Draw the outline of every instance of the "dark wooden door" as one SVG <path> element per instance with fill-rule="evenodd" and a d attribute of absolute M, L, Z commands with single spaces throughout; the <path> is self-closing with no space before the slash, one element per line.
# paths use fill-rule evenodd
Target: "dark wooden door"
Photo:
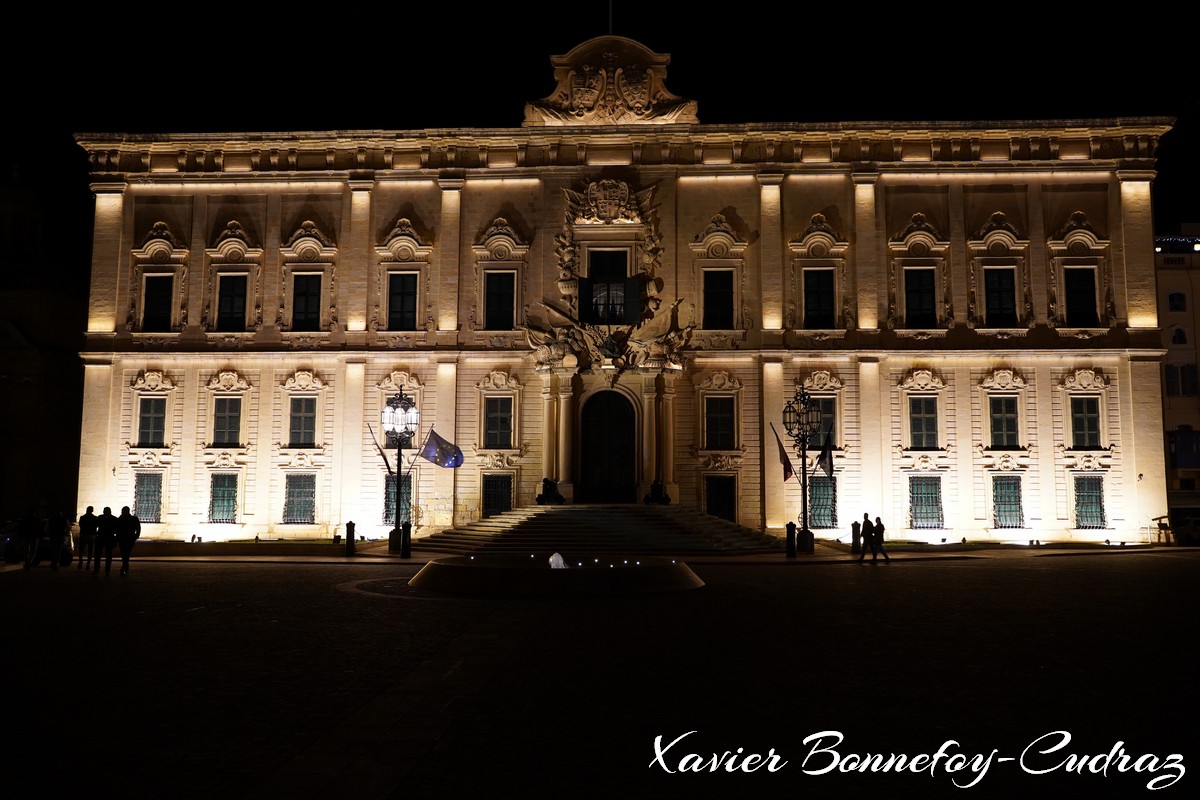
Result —
<path fill-rule="evenodd" d="M 583 409 L 581 420 L 580 484 L 576 493 L 580 503 L 636 503 L 637 476 L 636 471 L 635 424 L 633 407 L 619 392 L 606 391 L 597 394 L 588 400 Z"/>

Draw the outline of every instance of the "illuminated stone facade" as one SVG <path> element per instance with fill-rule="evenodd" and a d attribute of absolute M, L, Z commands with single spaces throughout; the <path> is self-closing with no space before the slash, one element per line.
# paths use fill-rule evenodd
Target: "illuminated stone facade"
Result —
<path fill-rule="evenodd" d="M 401 389 L 417 398 L 423 440 L 430 427 L 463 449 L 464 466 L 446 470 L 418 458 L 412 472 L 417 535 L 534 502 L 550 486 L 569 502 L 635 502 L 663 496 L 778 533 L 801 512 L 799 482 L 785 483 L 776 440 L 784 404 L 803 386 L 820 400 L 832 430 L 834 479 L 814 471 L 812 521 L 818 537 L 844 537 L 865 511 L 883 518 L 893 539 L 1136 540 L 1166 507 L 1158 322 L 1150 197 L 1155 148 L 1172 120 L 702 125 L 697 104 L 666 91 L 666 59 L 625 38 L 603 36 L 553 60 L 558 89 L 528 106 L 519 129 L 77 136 L 90 158 L 96 204 L 79 505 L 141 505 L 148 535 L 177 538 L 328 537 L 353 520 L 360 535 L 383 536 L 390 527 L 387 473 L 374 440 L 385 399 Z"/>

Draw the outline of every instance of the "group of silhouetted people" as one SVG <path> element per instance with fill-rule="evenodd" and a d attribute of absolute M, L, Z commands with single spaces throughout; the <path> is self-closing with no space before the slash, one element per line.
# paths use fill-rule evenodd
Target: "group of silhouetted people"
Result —
<path fill-rule="evenodd" d="M 128 506 L 123 507 L 119 516 L 114 516 L 110 507 L 104 507 L 100 515 L 95 515 L 93 506 L 88 506 L 85 513 L 79 517 L 79 545 L 77 555 L 77 569 L 100 573 L 102 562 L 105 575 L 111 572 L 115 547 L 119 550 L 121 562 L 120 575 L 128 575 L 133 548 L 141 533 L 141 522 Z M 53 514 L 43 520 L 33 514 L 21 522 L 21 535 L 26 541 L 25 569 L 30 569 L 37 560 L 40 539 L 43 535 L 49 538 L 51 570 L 57 570 L 62 560 L 63 549 L 70 535 L 71 518 L 64 514 Z"/>
<path fill-rule="evenodd" d="M 853 538 L 852 552 L 859 552 L 859 563 L 863 562 L 868 550 L 875 562 L 881 554 L 886 562 L 890 562 L 890 558 L 884 547 L 884 537 L 885 527 L 880 517 L 876 517 L 873 523 L 868 513 L 864 513 L 862 523 L 855 521 L 852 525 L 852 534 Z"/>

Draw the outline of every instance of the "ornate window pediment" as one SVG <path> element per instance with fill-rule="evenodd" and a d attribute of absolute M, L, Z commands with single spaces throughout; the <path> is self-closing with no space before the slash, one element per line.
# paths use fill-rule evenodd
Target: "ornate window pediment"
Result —
<path fill-rule="evenodd" d="M 910 223 L 889 240 L 889 278 L 887 327 L 920 338 L 944 335 L 944 331 L 954 320 L 949 278 L 949 243 L 921 212 L 912 216 Z"/>
<path fill-rule="evenodd" d="M 528 272 L 525 263 L 530 248 L 505 218 L 497 217 L 472 248 L 475 260 L 475 278 L 474 303 L 470 313 L 469 324 L 473 330 L 500 331 L 514 331 L 513 335 L 494 334 L 491 343 L 495 346 L 513 345 L 521 336 L 519 329 L 527 317 L 524 311 Z"/>
<path fill-rule="evenodd" d="M 740 338 L 745 338 L 750 318 L 750 311 L 745 302 L 747 295 L 745 287 L 746 275 L 744 255 L 749 243 L 737 238 L 732 227 L 723 215 L 717 214 L 712 217 L 708 226 L 688 244 L 693 254 L 692 277 L 698 294 L 702 299 L 699 327 L 705 334 L 705 345 L 720 337 L 729 338 L 729 333 L 707 334 L 708 331 L 740 331 Z M 692 317 L 696 317 L 696 306 L 692 305 Z"/>
<path fill-rule="evenodd" d="M 478 400 L 479 413 L 476 450 L 483 460 L 482 465 L 486 467 L 514 467 L 520 457 L 528 447 L 520 443 L 521 402 L 523 387 L 518 377 L 503 370 L 492 370 L 475 384 Z"/>
<path fill-rule="evenodd" d="M 225 321 L 218 319 L 223 290 L 227 292 L 229 288 L 221 286 L 224 279 L 244 281 L 244 288 L 239 287 L 242 301 L 246 306 L 239 324 L 232 326 L 229 330 L 259 330 L 262 325 L 262 265 L 263 249 L 251 245 L 248 234 L 237 220 L 230 220 L 218 236 L 215 246 L 205 251 L 209 264 L 206 278 L 202 324 L 209 331 L 225 327 Z"/>
<path fill-rule="evenodd" d="M 1063 376 L 1061 387 L 1065 395 L 1064 412 L 1064 440 L 1057 445 L 1068 470 L 1093 471 L 1111 467 L 1115 444 L 1108 441 L 1107 420 L 1107 391 L 1110 383 L 1097 369 L 1083 367 Z"/>
<path fill-rule="evenodd" d="M 206 385 L 206 389 L 212 392 L 235 393 L 243 393 L 249 391 L 251 387 L 248 381 L 235 370 L 229 369 L 219 371 L 211 377 Z"/>
<path fill-rule="evenodd" d="M 850 245 L 829 223 L 822 213 L 812 215 L 809 225 L 788 245 L 792 255 L 792 273 L 788 289 L 786 328 L 792 329 L 824 330 L 849 329 L 855 326 L 855 317 L 848 289 L 845 260 Z M 824 338 L 829 334 L 821 334 L 818 338 Z"/>
<path fill-rule="evenodd" d="M 1047 243 L 1049 254 L 1048 320 L 1051 326 L 1081 329 L 1107 328 L 1117 323 L 1111 260 L 1108 256 L 1110 242 L 1102 238 L 1087 220 L 1083 211 L 1075 211 L 1068 221 Z M 1091 335 L 1086 329 L 1078 334 L 1083 337 Z"/>
<path fill-rule="evenodd" d="M 920 471 L 948 469 L 952 466 L 953 447 L 947 442 L 946 415 L 946 385 L 943 379 L 931 369 L 917 368 L 909 371 L 899 383 L 901 399 L 902 435 L 903 441 L 896 445 L 900 469 Z"/>
<path fill-rule="evenodd" d="M 311 393 L 320 391 L 326 388 L 325 382 L 311 370 L 296 370 L 282 385 L 283 391 L 288 392 Z"/>
<path fill-rule="evenodd" d="M 431 302 L 431 271 L 428 264 L 434 249 L 418 232 L 410 219 L 402 217 L 398 219 L 381 246 L 374 248 L 380 261 L 377 273 L 376 300 L 368 329 L 374 332 L 389 331 L 419 331 L 432 332 L 435 328 Z M 395 334 L 393 340 L 394 346 L 411 346 L 412 338 Z"/>
<path fill-rule="evenodd" d="M 992 214 L 988 222 L 967 244 L 970 260 L 967 315 L 966 325 L 973 328 L 996 329 L 1001 338 L 1013 335 L 1013 329 L 1033 327 L 1035 323 L 1032 300 L 1028 240 L 1021 238 L 1017 230 L 1007 219 L 1004 213 L 997 211 Z"/>
<path fill-rule="evenodd" d="M 336 304 L 336 272 L 334 266 L 338 251 L 332 241 L 310 220 L 305 220 L 281 246 L 280 253 L 283 258 L 282 297 L 276 320 L 281 331 L 332 331 L 338 328 L 338 310 Z M 298 300 L 302 278 L 304 282 L 303 318 L 297 317 L 301 309 Z M 308 285 L 308 279 L 315 280 L 319 279 L 319 293 Z"/>
<path fill-rule="evenodd" d="M 130 285 L 130 302 L 126 322 L 126 330 L 138 332 L 169 333 L 181 331 L 188 323 L 187 296 L 188 261 L 189 253 L 165 221 L 157 221 L 145 237 L 141 247 L 131 251 L 133 268 Z"/>

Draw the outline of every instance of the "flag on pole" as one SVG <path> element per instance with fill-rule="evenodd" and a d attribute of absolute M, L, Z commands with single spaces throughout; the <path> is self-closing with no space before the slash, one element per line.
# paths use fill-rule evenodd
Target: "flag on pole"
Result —
<path fill-rule="evenodd" d="M 384 462 L 388 475 L 392 475 L 393 472 L 387 457 L 384 451 L 380 445 L 374 433 L 373 429 L 368 423 L 368 428 L 372 436 L 373 441 Z"/>
<path fill-rule="evenodd" d="M 441 437 L 431 428 L 426 440 L 418 455 L 439 466 L 446 468 L 457 468 L 463 464 L 464 458 L 461 449 L 454 444 Z"/>
<path fill-rule="evenodd" d="M 791 479 L 794 474 L 794 470 L 790 461 L 789 455 L 772 423 L 771 424 L 772 429 L 778 444 L 780 461 L 783 467 L 784 473 L 784 479 L 785 483 Z"/>
<path fill-rule="evenodd" d="M 833 475 L 833 453 L 831 431 L 828 431 L 825 440 L 816 463 L 817 467 L 823 470 L 828 478 L 832 479 Z"/>

